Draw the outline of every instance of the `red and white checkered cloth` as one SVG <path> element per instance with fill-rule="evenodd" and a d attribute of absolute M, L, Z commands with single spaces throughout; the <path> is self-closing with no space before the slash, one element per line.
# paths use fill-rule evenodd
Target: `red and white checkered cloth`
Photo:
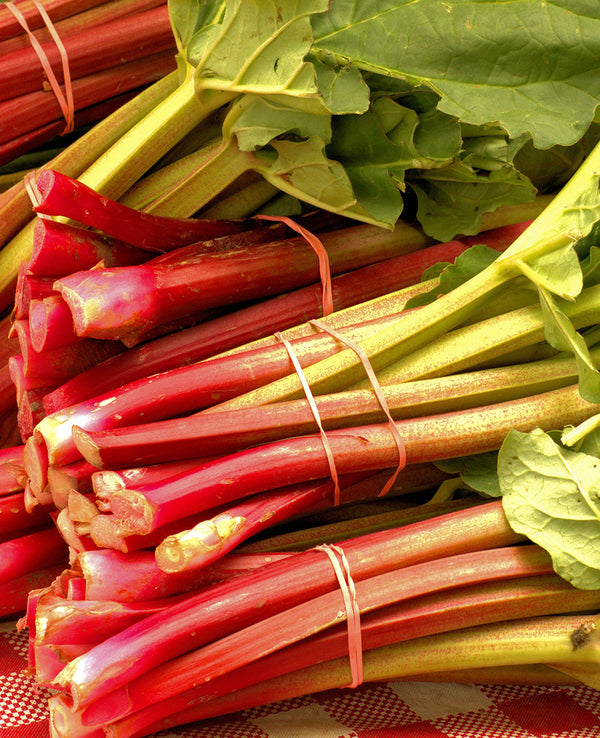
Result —
<path fill-rule="evenodd" d="M 386 684 L 364 685 L 356 689 L 334 690 L 250 710 L 238 715 L 161 733 L 159 738 L 591 738 L 600 737 L 600 692 L 585 687 L 499 686 L 399 682 Z M 25 674 L 27 643 L 25 634 L 17 634 L 13 622 L 0 623 L 0 738 L 49 738 L 45 694 L 36 692 L 34 682 Z"/>

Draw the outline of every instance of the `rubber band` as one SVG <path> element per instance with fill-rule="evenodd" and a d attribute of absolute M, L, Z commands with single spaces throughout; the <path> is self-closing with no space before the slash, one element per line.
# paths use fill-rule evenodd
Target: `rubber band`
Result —
<path fill-rule="evenodd" d="M 360 611 L 357 600 L 354 582 L 350 572 L 350 568 L 345 553 L 341 547 L 330 544 L 323 544 L 315 547 L 315 550 L 324 551 L 329 558 L 335 572 L 343 598 L 346 615 L 348 642 L 348 650 L 352 680 L 348 687 L 355 688 L 363 683 L 363 661 L 362 634 L 360 620 Z"/>
<path fill-rule="evenodd" d="M 311 320 L 308 322 L 322 330 L 346 345 L 354 351 L 363 365 L 370 381 L 375 395 L 382 409 L 388 418 L 388 422 L 398 450 L 398 464 L 396 469 L 381 491 L 378 496 L 383 496 L 387 494 L 393 485 L 399 473 L 406 465 L 406 452 L 405 445 L 399 430 L 391 414 L 390 410 L 375 372 L 367 355 L 363 348 L 358 344 L 342 334 L 317 320 Z"/>
<path fill-rule="evenodd" d="M 45 9 L 38 0 L 32 0 L 44 22 L 57 48 L 61 59 L 65 91 L 63 93 L 46 53 L 29 26 L 24 16 L 11 0 L 7 0 L 4 4 L 11 12 L 28 37 L 32 47 L 39 59 L 51 89 L 54 93 L 66 122 L 66 126 L 61 135 L 71 132 L 74 128 L 74 115 L 75 111 L 70 71 L 67 52 L 57 31 Z"/>
<path fill-rule="evenodd" d="M 287 351 L 291 361 L 298 376 L 305 394 L 316 423 L 318 426 L 334 486 L 334 505 L 340 505 L 340 494 L 339 479 L 332 450 L 328 439 L 322 424 L 318 410 L 311 390 L 305 375 L 291 344 L 281 333 L 277 332 L 273 335 L 281 341 Z"/>
<path fill-rule="evenodd" d="M 318 258 L 320 278 L 322 285 L 322 309 L 323 317 L 332 314 L 334 310 L 333 303 L 333 293 L 329 257 L 325 248 L 319 238 L 289 217 L 285 216 L 259 215 L 253 216 L 258 219 L 270 220 L 284 223 L 293 230 L 303 236 L 315 252 Z"/>

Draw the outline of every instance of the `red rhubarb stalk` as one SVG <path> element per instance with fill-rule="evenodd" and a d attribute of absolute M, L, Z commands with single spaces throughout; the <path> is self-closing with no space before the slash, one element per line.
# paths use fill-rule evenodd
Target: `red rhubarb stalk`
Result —
<path fill-rule="evenodd" d="M 97 72 L 164 51 L 174 52 L 175 46 L 166 3 L 140 13 L 132 17 L 115 18 L 103 23 L 94 25 L 63 37 L 63 46 L 68 57 L 71 79 L 75 80 L 93 71 Z M 18 97 L 43 87 L 44 73 L 35 50 L 30 46 L 6 55 L 0 70 L 0 100 Z M 42 46 L 59 83 L 63 83 L 61 57 L 57 45 L 51 40 Z"/>
<path fill-rule="evenodd" d="M 0 544 L 0 583 L 5 583 L 20 576 L 50 565 L 67 562 L 67 549 L 58 531 L 53 526 L 31 533 L 27 534 Z"/>
<path fill-rule="evenodd" d="M 51 522 L 48 509 L 38 505 L 35 509 L 30 511 L 26 508 L 23 490 L 0 496 L 0 540 L 5 541 L 20 537 L 27 532 L 42 527 L 47 527 Z"/>
<path fill-rule="evenodd" d="M 322 551 L 311 550 L 290 556 L 282 561 L 257 570 L 253 573 L 218 584 L 159 615 L 148 618 L 95 648 L 65 675 L 65 683 L 72 683 L 73 671 L 81 673 L 89 666 L 86 682 L 92 689 L 86 696 L 86 701 L 99 697 L 179 653 L 183 653 L 312 598 L 338 589 L 337 579 L 330 562 Z M 355 582 L 382 573 L 445 556 L 505 546 L 520 540 L 510 528 L 503 514 L 500 501 L 473 508 L 389 531 L 375 533 L 343 542 L 342 546 Z M 120 665 L 128 664 L 105 680 L 103 676 L 107 662 L 114 660 L 115 654 L 119 654 Z"/>
<path fill-rule="evenodd" d="M 169 610 L 147 618 L 68 664 L 57 678 L 57 684 L 68 690 L 73 698 L 75 709 L 79 709 L 109 694 L 102 703 L 102 722 L 119 717 L 130 708 L 113 691 L 127 684 L 126 693 L 129 699 L 135 700 L 137 689 L 152 679 L 171 694 L 188 689 L 201 679 L 208 681 L 252 661 L 345 620 L 346 616 L 342 593 L 336 589 L 314 598 L 306 598 L 303 602 L 244 627 L 233 625 L 229 635 L 215 640 L 194 651 L 192 643 L 195 639 L 190 633 L 183 654 L 175 645 L 175 639 L 169 639 L 170 652 L 166 653 L 164 641 L 149 654 L 141 656 L 134 668 L 115 674 L 114 662 L 127 664 L 122 651 L 112 651 L 112 668 L 108 669 L 99 656 L 111 642 L 120 641 L 134 630 L 147 630 L 153 621 L 168 618 Z M 356 598 L 361 614 L 397 602 L 444 589 L 450 589 L 472 583 L 523 576 L 534 576 L 552 572 L 551 558 L 544 550 L 532 545 L 472 552 L 381 573 L 355 582 Z M 85 720 L 88 725 L 95 722 L 90 713 Z M 131 676 L 134 670 L 139 675 L 136 683 Z M 187 606 L 191 599 L 181 606 Z"/>
<path fill-rule="evenodd" d="M 57 21 L 101 4 L 104 0 L 46 0 L 44 7 L 52 21 Z M 23 29 L 13 14 L 7 10 L 0 13 L 0 38 L 9 38 L 22 34 Z M 43 27 L 44 23 L 37 7 L 31 0 L 25 0 L 19 3 L 19 9 L 25 18 L 29 26 L 33 30 Z"/>
<path fill-rule="evenodd" d="M 126 554 L 108 549 L 86 551 L 77 555 L 74 571 L 69 572 L 62 583 L 69 599 L 112 600 L 123 602 L 136 602 L 174 596 L 223 581 L 231 581 L 236 577 L 261 568 L 266 564 L 287 559 L 290 554 L 229 554 L 201 571 L 170 574 L 161 571 L 156 564 L 153 551 L 136 551 Z"/>
<path fill-rule="evenodd" d="M 50 163 L 41 168 L 49 167 L 73 176 L 77 177 L 128 130 L 147 114 L 178 85 L 177 75 L 173 73 L 163 77 L 157 82 L 138 94 L 134 99 L 124 103 L 116 110 L 52 159 Z M 5 244 L 0 254 L 0 305 L 3 310 L 13 303 L 15 282 L 19 264 L 28 259 L 31 253 L 33 228 L 31 200 L 22 180 L 0 197 L 0 243 Z"/>
<path fill-rule="evenodd" d="M 573 650 L 568 637 L 581 623 L 582 614 L 551 614 L 531 618 L 523 617 L 498 623 L 494 622 L 394 643 L 365 651 L 363 659 L 363 683 L 405 680 L 455 681 L 454 674 L 467 683 L 485 683 L 490 674 L 500 674 L 498 667 L 506 667 L 498 683 L 511 684 L 519 681 L 520 666 L 524 664 L 536 665 L 526 673 L 538 675 L 537 679 L 523 682 L 538 685 L 543 674 L 537 666 L 539 662 L 551 664 L 576 662 L 597 664 L 597 650 L 591 646 L 582 658 Z M 287 673 L 211 699 L 187 706 L 171 716 L 153 722 L 150 713 L 140 712 L 139 724 L 135 713 L 122 721 L 124 732 L 119 732 L 121 721 L 106 731 L 109 738 L 141 738 L 149 733 L 144 726 L 152 726 L 152 732 L 266 704 L 332 689 L 347 687 L 352 680 L 348 658 L 344 657 Z M 82 717 L 81 713 L 71 712 L 70 702 L 61 696 L 51 703 L 52 719 L 59 726 L 78 724 Z M 465 664 L 464 669 L 454 670 L 454 664 Z M 560 684 L 570 683 L 560 677 Z M 160 702 L 156 709 L 160 715 Z M 489 643 L 496 647 L 490 650 Z"/>
<path fill-rule="evenodd" d="M 424 247 L 413 253 L 405 254 L 333 277 L 331 281 L 333 310 L 337 312 L 347 308 L 413 285 L 417 290 L 423 270 L 443 259 L 451 261 L 469 246 L 473 238 Z M 322 290 L 320 285 L 314 284 L 274 297 L 214 319 L 210 327 L 216 335 L 237 336 L 239 343 L 253 341 L 278 331 L 282 331 L 323 315 Z M 498 250 L 504 250 L 527 225 L 522 223 L 514 226 L 507 226 L 485 234 L 485 238 Z M 136 344 L 140 339 L 134 334 L 121 339 L 128 347 Z"/>
<path fill-rule="evenodd" d="M 489 623 L 521 618 L 524 613 L 529 617 L 597 609 L 598 595 L 591 591 L 576 590 L 554 575 L 532 577 L 467 586 L 420 597 L 396 607 L 390 607 L 364 615 L 361 619 L 362 644 L 365 657 L 371 649 L 423 636 Z M 110 738 L 136 738 L 181 724 L 204 719 L 235 710 L 234 701 L 242 708 L 256 706 L 259 702 L 248 702 L 251 694 L 258 695 L 261 683 L 277 679 L 283 684 L 284 676 L 323 662 L 344 658 L 348 649 L 346 626 L 342 624 L 272 654 L 207 683 L 201 683 L 192 689 L 148 706 L 107 727 Z M 270 701 L 266 684 L 260 699 Z M 246 690 L 253 685 L 258 685 L 255 690 Z M 95 709 L 91 705 L 89 715 Z"/>
<path fill-rule="evenodd" d="M 38 175 L 36 183 L 42 199 L 36 206 L 36 211 L 40 213 L 66 217 L 88 226 L 96 228 L 108 235 L 135 246 L 153 251 L 165 251 L 194 242 L 240 232 L 249 226 L 240 221 L 213 221 L 189 218 L 181 219 L 150 215 L 123 205 L 98 193 L 86 185 L 54 170 L 47 169 Z"/>
<path fill-rule="evenodd" d="M 54 349 L 83 340 L 78 337 L 74 330 L 72 318 L 69 307 L 59 295 L 53 295 L 40 300 L 33 300 L 29 307 L 29 334 L 33 350 L 39 353 Z"/>
<path fill-rule="evenodd" d="M 95 7 L 80 6 L 74 9 L 72 13 L 52 22 L 58 34 L 62 37 L 77 31 L 111 20 L 147 10 L 160 4 L 163 0 L 110 0 Z M 0 54 L 7 53 L 30 46 L 30 40 L 21 28 L 19 34 L 6 39 L 0 42 Z M 45 27 L 36 28 L 35 36 L 41 42 L 45 42 L 51 39 L 50 31 Z M 35 21 L 40 22 L 39 11 Z M 20 3 L 21 7 L 30 3 Z M 56 10 L 51 14 L 55 17 Z M 0 37 L 4 38 L 1 32 Z"/>
<path fill-rule="evenodd" d="M 26 262 L 20 264 L 15 291 L 14 320 L 27 319 L 29 312 L 29 307 L 32 300 L 37 299 L 42 299 L 57 292 L 53 288 L 54 279 L 46 277 L 29 274 Z"/>
<path fill-rule="evenodd" d="M 169 50 L 72 80 L 72 85 L 74 98 L 77 102 L 77 108 L 86 108 L 114 94 L 115 89 L 125 92 L 156 81 L 167 75 L 174 70 L 174 54 Z M 3 127 L 0 136 L 0 144 L 9 141 L 15 136 L 35 129 L 52 121 L 64 118 L 57 99 L 53 96 L 49 96 L 46 91 L 41 90 L 0 102 L 0 115 L 3 121 Z"/>
<path fill-rule="evenodd" d="M 217 414 L 203 412 L 183 417 L 97 431 L 74 426 L 72 430 L 73 440 L 82 456 L 99 468 L 119 468 L 127 465 L 153 463 L 204 456 L 210 453 L 229 453 L 249 446 L 316 431 L 314 417 L 305 399 L 241 409 L 223 410 Z M 567 357 L 560 357 L 514 366 L 496 368 L 385 386 L 380 389 L 394 419 L 424 416 L 515 399 L 543 392 L 573 383 L 577 376 L 575 361 Z M 323 426 L 327 429 L 384 421 L 380 405 L 372 390 L 364 389 L 317 396 L 314 400 Z M 239 355 L 234 366 L 245 365 L 252 353 Z M 223 357 L 219 363 L 227 367 L 227 357 Z M 209 361 L 197 366 L 211 366 Z"/>
<path fill-rule="evenodd" d="M 336 498 L 334 483 L 330 480 L 295 485 L 285 488 L 256 494 L 226 509 L 211 517 L 207 516 L 193 528 L 187 529 L 188 525 L 180 525 L 179 531 L 164 538 L 155 549 L 156 562 L 163 571 L 173 572 L 188 568 L 200 569 L 232 550 L 252 536 L 293 516 L 318 512 L 333 506 Z M 376 497 L 390 477 L 389 472 L 370 475 L 363 478 L 344 477 L 339 480 L 341 491 L 339 501 L 343 504 Z M 409 478 L 414 479 L 416 475 L 411 467 L 404 467 L 396 481 L 401 485 L 405 483 L 402 477 L 406 471 Z M 107 516 L 97 516 L 98 521 Z"/>
<path fill-rule="evenodd" d="M 6 466 L 11 463 L 18 464 L 23 464 L 24 445 L 18 445 L 0 449 L 0 495 L 9 494 L 17 491 L 23 488 L 23 485 L 16 479 L 14 474 Z"/>
<path fill-rule="evenodd" d="M 242 391 L 261 386 L 265 382 L 286 374 L 292 367 L 288 354 L 281 345 L 265 351 L 258 351 L 249 355 L 246 361 L 240 361 L 239 357 L 229 357 L 219 360 L 201 362 L 148 376 L 76 404 L 66 407 L 61 406 L 66 393 L 73 385 L 60 387 L 44 396 L 44 406 L 47 416 L 36 428 L 37 440 L 46 444 L 50 462 L 55 465 L 73 462 L 80 456 L 74 445 L 71 430 L 75 424 L 87 429 L 99 429 L 181 415 L 204 408 L 219 401 L 225 401 Z M 340 350 L 339 341 L 324 335 L 313 340 L 304 340 L 297 347 L 304 366 Z M 371 333 L 391 318 L 357 328 L 356 335 Z M 75 388 L 85 384 L 74 379 Z M 137 466 L 136 462 L 127 462 L 124 466 Z M 96 339 L 84 339 L 101 344 Z"/>
<path fill-rule="evenodd" d="M 27 271 L 33 275 L 56 278 L 73 272 L 91 268 L 102 261 L 105 266 L 119 266 L 139 264 L 152 258 L 153 253 L 130 245 L 118 240 L 105 237 L 80 227 L 47 219 L 37 218 L 34 226 L 32 254 L 27 263 Z"/>
<path fill-rule="evenodd" d="M 16 320 L 13 326 L 18 337 L 24 363 L 24 372 L 27 377 L 43 378 L 47 385 L 56 385 L 94 365 L 122 351 L 122 344 L 115 340 L 100 341 L 93 339 L 87 339 L 39 352 L 35 350 L 32 344 L 28 320 Z"/>
<path fill-rule="evenodd" d="M 273 330 L 283 330 L 287 320 L 278 310 L 277 323 L 273 323 L 273 312 L 271 307 L 279 297 L 262 302 L 267 314 L 262 314 L 258 306 L 245 309 L 154 340 L 141 346 L 132 348 L 117 357 L 74 378 L 56 391 L 55 400 L 49 400 L 48 412 L 58 409 L 92 397 L 91 388 L 100 393 L 147 375 L 208 358 L 213 355 L 233 348 L 266 333 L 271 337 L 256 348 L 276 342 L 272 337 Z M 323 320 L 335 328 L 383 317 L 401 311 L 405 303 L 416 292 L 429 290 L 432 286 L 431 280 L 422 285 L 395 292 L 378 300 L 333 314 Z M 304 337 L 316 334 L 314 328 L 307 324 L 302 325 L 289 331 L 290 337 Z M 501 228 L 493 238 L 508 239 L 506 234 L 503 238 Z"/>
<path fill-rule="evenodd" d="M 136 532 L 145 533 L 183 516 L 261 491 L 310 480 L 329 477 L 330 469 L 323 447 L 321 436 L 317 433 L 276 442 L 238 452 L 201 465 L 162 484 L 151 485 L 133 490 L 117 491 L 110 499 L 110 510 Z M 396 422 L 404 443 L 407 464 L 479 453 L 499 448 L 506 434 L 511 428 L 527 431 L 537 426 L 547 430 L 578 422 L 598 412 L 599 406 L 585 401 L 580 395 L 576 385 L 529 397 L 479 408 Z M 327 435 L 338 473 L 343 474 L 390 468 L 398 463 L 398 447 L 387 423 L 331 430 Z"/>
<path fill-rule="evenodd" d="M 78 272 L 56 281 L 55 287 L 70 305 L 77 333 L 82 336 L 101 338 L 120 337 L 140 327 L 147 328 L 198 312 L 281 293 L 319 280 L 318 258 L 302 236 L 252 247 L 199 255 L 195 258 L 163 262 L 159 258 L 138 266 Z M 407 242 L 404 232 L 389 232 L 370 226 L 354 226 L 350 228 L 322 234 L 321 239 L 328 254 L 331 273 L 336 274 L 417 249 L 421 245 L 418 236 Z"/>

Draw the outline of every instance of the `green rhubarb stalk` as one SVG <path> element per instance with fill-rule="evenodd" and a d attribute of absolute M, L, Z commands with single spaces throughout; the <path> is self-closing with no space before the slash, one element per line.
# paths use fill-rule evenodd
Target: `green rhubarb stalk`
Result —
<path fill-rule="evenodd" d="M 576 300 L 582 286 L 582 278 L 576 255 L 572 248 L 574 242 L 588 231 L 600 215 L 600 200 L 597 170 L 600 166 L 600 145 L 597 145 L 574 176 L 521 236 L 499 257 L 481 272 L 447 294 L 402 318 L 401 328 L 393 324 L 360 343 L 377 372 L 420 348 L 432 344 L 438 338 L 472 317 L 488 301 L 499 294 L 509 282 L 524 273 L 535 281 L 540 289 L 552 290 L 565 300 Z M 306 369 L 305 376 L 314 394 L 335 391 L 363 380 L 364 368 L 353 350 L 347 349 Z M 286 378 L 262 389 L 261 403 L 292 399 L 304 392 L 297 374 L 291 374 Z"/>
<path fill-rule="evenodd" d="M 382 385 L 394 384 L 447 376 L 499 358 L 510 352 L 543 342 L 545 329 L 543 310 L 537 305 L 518 309 L 452 330 L 429 345 L 421 347 L 380 369 L 378 379 Z M 287 376 L 207 409 L 205 412 L 220 412 L 224 410 L 247 408 L 273 403 L 273 399 L 288 401 L 303 398 L 303 389 L 291 392 L 291 382 L 300 380 L 295 374 Z M 566 304 L 564 312 L 578 328 L 596 323 L 600 304 L 600 286 L 594 286 L 583 291 L 576 302 Z M 405 312 L 392 326 L 396 333 L 410 330 L 413 317 Z M 358 388 L 371 386 L 365 379 L 364 367 L 360 366 L 362 373 L 357 375 L 352 387 Z M 330 360 L 326 359 L 308 367 L 303 371 L 307 377 L 315 376 L 315 371 Z M 317 383 L 318 394 L 330 394 L 336 390 L 327 383 Z M 371 337 L 359 341 L 363 348 L 371 343 Z M 424 307 L 413 313 L 418 322 Z M 388 333 L 387 329 L 376 332 L 375 337 Z M 332 358 L 343 356 L 341 351 Z M 361 364 L 354 353 L 355 360 Z M 415 338 L 420 338 L 417 331 Z"/>

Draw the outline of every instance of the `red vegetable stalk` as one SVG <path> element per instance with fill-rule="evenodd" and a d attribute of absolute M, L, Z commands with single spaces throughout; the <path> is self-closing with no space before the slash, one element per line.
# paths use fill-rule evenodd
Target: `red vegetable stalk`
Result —
<path fill-rule="evenodd" d="M 279 297 L 263 303 L 263 307 L 255 306 L 198 325 L 154 340 L 142 346 L 130 349 L 117 358 L 91 369 L 70 381 L 56 392 L 56 399 L 47 407 L 49 411 L 70 405 L 144 376 L 207 358 L 262 335 L 272 336 L 273 330 L 282 330 L 287 322 L 278 307 L 277 323 L 273 322 L 273 307 L 277 307 Z M 366 319 L 382 317 L 401 310 L 406 300 L 414 294 L 414 288 L 393 293 L 391 301 L 387 296 L 377 301 L 338 313 L 322 320 L 339 329 L 344 323 L 359 323 Z M 314 327 L 305 325 L 293 330 L 294 335 L 314 335 Z M 495 239 L 509 239 L 510 235 L 502 237 L 502 231 L 496 231 Z M 424 283 L 421 289 L 429 289 L 432 284 Z"/>
<path fill-rule="evenodd" d="M 179 459 L 234 452 L 243 448 L 292 436 L 314 432 L 316 428 L 313 414 L 305 400 L 292 400 L 284 403 L 221 411 L 217 414 L 204 412 L 152 422 L 145 418 L 143 423 L 102 430 L 73 426 L 72 439 L 83 457 L 98 468 L 119 468 L 133 464 L 162 463 Z M 575 361 L 568 357 L 559 357 L 521 364 L 383 386 L 380 390 L 394 419 L 424 416 L 511 400 L 559 388 L 576 381 L 577 371 Z M 316 396 L 314 400 L 324 429 L 377 422 L 384 419 L 379 402 L 370 388 Z M 254 366 L 248 361 L 254 352 L 238 355 L 234 366 Z M 236 355 L 214 360 L 214 364 L 226 367 Z M 210 360 L 198 365 L 198 369 L 212 365 Z"/>
<path fill-rule="evenodd" d="M 139 264 L 153 257 L 154 253 L 96 233 L 92 231 L 69 224 L 59 222 L 48 219 L 36 218 L 33 233 L 33 244 L 31 256 L 27 263 L 27 270 L 31 275 L 56 278 L 73 272 L 91 268 L 101 262 L 106 266 L 119 266 Z"/>
<path fill-rule="evenodd" d="M 541 663 L 593 667 L 597 665 L 597 646 L 593 643 L 586 644 L 586 652 L 578 654 L 573 648 L 569 635 L 581 626 L 582 615 L 556 615 L 529 617 L 497 623 L 470 626 L 449 632 L 436 633 L 365 651 L 363 659 L 363 679 L 364 683 L 404 680 L 453 680 L 455 672 L 472 683 L 498 672 L 487 667 L 533 665 Z M 169 717 L 161 716 L 161 708 L 168 710 L 168 705 L 157 704 L 156 708 L 141 711 L 109 727 L 107 734 L 113 738 L 140 738 L 148 733 L 261 705 L 346 686 L 352 681 L 347 656 L 311 666 L 255 684 L 221 695 L 207 701 L 200 699 L 197 704 L 187 705 Z M 76 725 L 82 716 L 70 712 L 70 706 L 61 696 L 51 701 L 51 718 L 59 726 L 69 725 L 73 719 Z M 506 683 L 518 682 L 520 670 L 511 668 Z M 455 664 L 464 665 L 463 670 L 455 671 Z M 561 683 L 568 683 L 568 677 L 561 677 Z M 484 676 L 478 678 L 478 669 Z"/>
<path fill-rule="evenodd" d="M 80 660 L 77 667 L 83 671 L 89 664 L 86 680 L 95 685 L 88 696 L 90 700 L 110 691 L 165 660 L 238 629 L 311 598 L 338 589 L 337 580 L 329 561 L 323 553 L 313 550 L 290 556 L 244 577 L 236 577 L 215 586 L 157 616 L 147 618 L 140 624 L 106 641 Z M 460 552 L 475 551 L 512 544 L 521 539 L 510 528 L 503 515 L 500 503 L 492 502 L 478 508 L 457 512 L 394 530 L 375 533 L 342 543 L 355 582 L 373 575 Z M 112 661 L 117 653 L 127 667 L 105 679 L 101 677 L 107 659 Z M 76 667 L 70 668 L 69 683 Z M 244 598 L 238 596 L 243 590 Z"/>
<path fill-rule="evenodd" d="M 146 533 L 184 516 L 257 492 L 314 479 L 328 478 L 330 471 L 320 434 L 312 434 L 244 450 L 204 464 L 163 484 L 114 492 L 109 501 L 110 510 L 132 531 Z M 598 406 L 582 400 L 577 385 L 530 397 L 475 409 L 395 422 L 404 442 L 407 464 L 472 454 L 499 448 L 509 429 L 530 430 L 536 426 L 548 429 L 578 422 L 598 412 Z M 328 432 L 328 438 L 338 474 L 343 474 L 390 468 L 398 463 L 398 448 L 388 424 L 359 426 Z"/>
<path fill-rule="evenodd" d="M 38 423 L 36 441 L 45 444 L 51 465 L 70 463 L 80 457 L 72 438 L 72 427 L 77 424 L 87 429 L 111 427 L 184 414 L 203 408 L 220 400 L 224 401 L 244 390 L 253 388 L 284 374 L 291 369 L 290 359 L 282 346 L 252 354 L 243 363 L 236 357 L 197 363 L 146 377 L 63 409 L 67 387 L 61 387 L 44 395 L 44 408 L 48 416 Z M 298 350 L 305 365 L 339 350 L 338 342 L 327 335 L 311 341 L 303 341 Z M 367 325 L 356 330 L 361 333 L 376 330 L 377 325 Z M 75 387 L 82 387 L 75 376 Z M 129 462 L 124 466 L 134 466 L 138 464 Z M 89 393 L 91 387 L 84 381 Z M 96 339 L 84 339 L 92 342 Z"/>
<path fill-rule="evenodd" d="M 154 8 L 137 13 L 133 16 L 117 17 L 64 36 L 61 40 L 68 57 L 71 79 L 75 80 L 89 73 L 107 69 L 164 51 L 174 52 L 175 46 L 166 4 L 161 4 Z M 31 46 L 5 55 L 0 73 L 0 100 L 19 97 L 43 87 L 44 74 L 36 52 Z M 51 40 L 42 46 L 59 83 L 63 82 L 59 51 L 55 42 Z"/>
<path fill-rule="evenodd" d="M 363 615 L 360 619 L 364 659 L 368 662 L 372 649 L 421 637 L 494 622 L 502 622 L 526 616 L 530 617 L 595 609 L 598 593 L 574 589 L 553 574 L 462 587 L 416 598 L 408 602 Z M 325 662 L 344 658 L 348 648 L 346 626 L 341 624 L 215 679 L 172 697 L 161 700 L 120 720 L 108 727 L 108 734 L 114 738 L 131 738 L 150 734 L 161 729 L 234 711 L 236 702 L 242 708 L 253 706 L 250 695 L 261 695 L 260 703 L 269 702 L 269 686 L 275 684 L 281 688 L 289 675 Z M 470 676 L 470 683 L 477 682 L 476 677 Z"/>
<path fill-rule="evenodd" d="M 236 233 L 248 229 L 242 221 L 213 221 L 191 218 L 172 218 L 165 216 L 156 216 L 122 205 L 116 201 L 101 195 L 83 183 L 52 169 L 46 169 L 37 176 L 36 185 L 41 198 L 35 206 L 36 212 L 48 215 L 62 216 L 102 231 L 105 235 L 113 237 L 139 248 L 162 252 L 196 242 Z"/>
<path fill-rule="evenodd" d="M 126 267 L 77 273 L 57 280 L 55 287 L 70 305 L 77 333 L 82 336 L 101 338 L 123 336 L 142 327 L 146 329 L 199 311 L 216 308 L 279 293 L 320 280 L 316 254 L 303 238 L 292 238 L 284 241 L 258 245 L 250 249 L 203 255 L 191 260 L 182 261 L 178 266 L 171 262 L 162 265 L 160 259 L 135 267 Z M 406 243 L 402 234 L 390 233 L 368 226 L 355 226 L 350 229 L 322 234 L 321 240 L 328 254 L 330 267 L 333 274 L 363 266 L 418 247 L 416 241 Z M 92 303 L 97 305 L 96 311 L 92 310 Z"/>
<path fill-rule="evenodd" d="M 175 73 L 162 78 L 119 108 L 55 157 L 40 169 L 52 168 L 76 178 L 106 150 L 171 92 L 177 87 L 177 77 Z M 19 264 L 31 255 L 33 226 L 31 200 L 22 180 L 0 196 L 0 244 L 4 245 L 0 253 L 0 309 L 4 310 L 10 306 L 14 297 L 15 282 Z"/>
<path fill-rule="evenodd" d="M 289 554 L 244 554 L 230 553 L 200 571 L 189 572 L 165 573 L 157 567 L 153 551 L 140 550 L 124 554 L 110 549 L 84 551 L 77 554 L 72 569 L 66 572 L 57 591 L 70 599 L 103 600 L 113 600 L 121 602 L 138 602 L 173 596 L 194 591 L 217 582 L 227 581 L 262 567 L 267 563 L 281 561 L 288 558 Z"/>
<path fill-rule="evenodd" d="M 69 663 L 57 677 L 57 684 L 69 690 L 76 710 L 84 708 L 83 724 L 103 724 L 149 704 L 148 699 L 154 701 L 147 689 L 151 679 L 161 684 L 165 694 L 175 694 L 190 688 L 199 681 L 209 681 L 286 646 L 344 621 L 346 614 L 341 591 L 335 589 L 314 598 L 306 598 L 298 604 L 275 614 L 266 615 L 250 626 L 232 625 L 229 635 L 213 640 L 195 651 L 190 639 L 183 655 L 177 656 L 178 650 L 174 645 L 168 661 L 159 664 L 157 654 L 143 657 L 146 667 L 136 663 L 137 678 L 126 680 L 123 673 L 114 676 L 99 668 L 98 654 L 105 650 L 111 639 Z M 389 571 L 355 581 L 356 598 L 361 614 L 421 595 L 474 583 L 525 576 L 538 576 L 552 571 L 551 559 L 545 551 L 532 545 L 466 553 Z M 166 619 L 177 606 L 144 620 L 112 638 L 121 641 L 135 630 L 147 630 L 153 621 Z M 114 672 L 114 662 L 123 663 L 121 654 L 112 658 Z M 99 683 L 99 674 L 109 678 Z M 186 600 L 180 607 L 186 607 L 192 600 Z M 127 686 L 120 694 L 116 689 Z M 125 694 L 127 705 L 122 704 Z"/>
<path fill-rule="evenodd" d="M 171 49 L 80 77 L 72 82 L 73 95 L 79 109 L 91 106 L 113 95 L 116 88 L 122 92 L 135 89 L 156 81 L 174 71 L 174 56 Z M 4 123 L 0 139 L 0 143 L 5 143 L 24 132 L 30 131 L 57 120 L 62 120 L 63 116 L 58 100 L 44 91 L 36 91 L 0 102 L 0 114 Z"/>

